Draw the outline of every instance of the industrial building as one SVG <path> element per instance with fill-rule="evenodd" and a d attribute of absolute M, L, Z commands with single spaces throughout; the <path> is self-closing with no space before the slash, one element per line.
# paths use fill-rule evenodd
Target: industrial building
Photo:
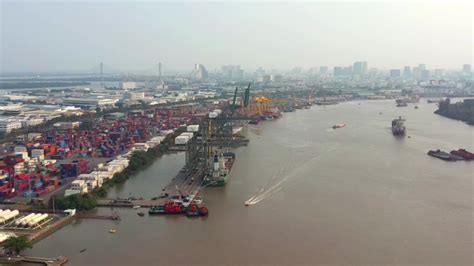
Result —
<path fill-rule="evenodd" d="M 9 117 L 7 118 L 1 118 L 0 121 L 0 132 L 9 133 L 13 130 L 18 129 L 19 129 L 22 127 L 22 123 L 16 119 Z"/>
<path fill-rule="evenodd" d="M 63 104 L 66 105 L 79 107 L 90 108 L 102 108 L 113 107 L 118 100 L 117 99 L 99 98 L 66 98 L 64 99 L 63 100 Z"/>

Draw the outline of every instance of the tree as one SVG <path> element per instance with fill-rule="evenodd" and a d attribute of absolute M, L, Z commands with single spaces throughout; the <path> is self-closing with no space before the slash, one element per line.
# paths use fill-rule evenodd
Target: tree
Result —
<path fill-rule="evenodd" d="M 29 239 L 25 236 L 20 236 L 16 237 L 11 237 L 4 241 L 4 248 L 8 253 L 12 254 L 20 254 L 23 250 L 32 248 L 32 245 Z"/>

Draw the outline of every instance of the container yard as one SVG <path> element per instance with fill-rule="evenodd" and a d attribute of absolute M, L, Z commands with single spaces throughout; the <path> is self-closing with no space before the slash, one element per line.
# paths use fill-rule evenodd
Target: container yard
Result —
<path fill-rule="evenodd" d="M 58 125 L 51 132 L 37 133 L 35 138 L 19 138 L 11 144 L 13 152 L 0 158 L 0 199 L 10 199 L 27 201 L 33 198 L 39 198 L 53 194 L 61 187 L 70 186 L 73 190 L 78 187 L 82 194 L 100 185 L 104 181 L 111 178 L 114 174 L 123 170 L 128 165 L 123 163 L 132 150 L 147 150 L 158 145 L 164 140 L 165 136 L 183 125 L 190 125 L 190 131 L 176 139 L 176 145 L 185 144 L 197 129 L 198 125 L 191 125 L 197 119 L 193 115 L 198 112 L 202 113 L 208 111 L 208 107 L 204 106 L 185 105 L 145 110 L 133 110 L 128 113 L 113 119 L 108 118 L 97 120 L 93 128 L 81 127 L 80 123 L 70 123 L 70 126 Z M 76 180 L 84 180 L 84 184 L 72 183 Z M 95 178 L 87 176 L 92 174 Z"/>

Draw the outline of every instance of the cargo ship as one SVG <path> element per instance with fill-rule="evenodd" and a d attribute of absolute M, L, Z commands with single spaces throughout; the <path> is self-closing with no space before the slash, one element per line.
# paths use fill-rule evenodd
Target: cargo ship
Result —
<path fill-rule="evenodd" d="M 429 150 L 427 154 L 429 155 L 443 160 L 450 161 L 464 160 L 464 158 L 460 156 L 455 155 L 436 149 L 438 150 Z"/>
<path fill-rule="evenodd" d="M 404 126 L 404 122 L 405 120 L 400 117 L 397 119 L 392 120 L 392 133 L 395 135 L 404 135 L 406 131 L 406 127 Z"/>
<path fill-rule="evenodd" d="M 464 149 L 457 149 L 459 150 L 454 150 L 449 153 L 452 155 L 461 157 L 466 160 L 474 160 L 474 153 L 472 153 Z"/>
<path fill-rule="evenodd" d="M 231 152 L 226 152 L 219 154 L 215 154 L 212 159 L 211 165 L 208 174 L 204 177 L 203 186 L 224 186 L 227 182 L 229 180 L 235 159 L 235 154 Z"/>

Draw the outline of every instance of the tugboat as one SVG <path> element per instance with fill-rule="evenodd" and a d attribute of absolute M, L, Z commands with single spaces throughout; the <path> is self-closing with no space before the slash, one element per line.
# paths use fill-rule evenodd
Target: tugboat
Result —
<path fill-rule="evenodd" d="M 208 216 L 209 211 L 207 207 L 202 206 L 202 207 L 199 208 L 200 217 L 201 216 Z"/>
<path fill-rule="evenodd" d="M 142 216 L 144 216 L 146 214 L 142 212 L 138 212 L 137 215 Z"/>
<path fill-rule="evenodd" d="M 200 215 L 200 214 L 198 206 L 193 202 L 191 202 L 188 207 L 186 211 L 186 216 L 191 217 L 201 216 Z"/>
<path fill-rule="evenodd" d="M 179 204 L 174 201 L 166 201 L 164 205 L 158 206 L 154 206 L 150 208 L 149 213 L 151 215 L 174 214 L 180 214 L 184 213 L 185 209 L 182 205 Z"/>
<path fill-rule="evenodd" d="M 406 127 L 404 126 L 404 122 L 405 120 L 401 118 L 401 116 L 397 119 L 392 120 L 392 131 L 393 135 L 404 135 L 406 131 Z"/>

